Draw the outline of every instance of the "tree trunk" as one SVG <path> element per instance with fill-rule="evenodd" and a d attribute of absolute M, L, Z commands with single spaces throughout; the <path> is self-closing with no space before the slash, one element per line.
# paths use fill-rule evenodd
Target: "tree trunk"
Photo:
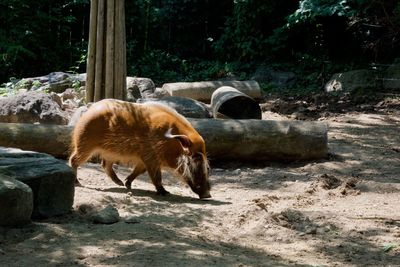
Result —
<path fill-rule="evenodd" d="M 126 37 L 125 20 L 125 16 L 124 1 L 116 0 L 115 11 L 116 22 L 118 19 L 118 23 L 115 24 L 115 46 L 114 83 L 114 98 L 122 100 L 126 99 L 126 78 L 127 74 L 126 67 Z"/>
<path fill-rule="evenodd" d="M 90 15 L 89 30 L 89 39 L 88 48 L 87 63 L 86 94 L 86 98 L 87 102 L 91 102 L 94 98 L 94 94 L 95 64 L 96 49 L 97 19 L 98 0 L 92 0 L 91 3 Z"/>
<path fill-rule="evenodd" d="M 291 161 L 321 159 L 327 156 L 328 150 L 327 125 L 323 123 L 300 121 L 283 121 L 261 120 L 229 120 L 201 119 L 189 119 L 193 126 L 205 140 L 206 144 L 206 148 L 211 160 L 225 161 L 226 160 L 256 162 L 268 160 L 275 161 Z"/>
<path fill-rule="evenodd" d="M 39 124 L 9 123 L 0 123 L 0 146 L 9 147 L 20 148 L 20 149 L 47 153 L 59 158 L 66 158 L 68 155 L 70 150 L 72 126 L 51 125 Z"/>
<path fill-rule="evenodd" d="M 239 120 L 192 119 L 191 119 L 188 119 L 205 140 L 207 151 L 212 161 L 248 161 L 253 162 L 266 161 L 286 161 L 309 160 L 325 158 L 328 152 L 327 141 L 327 125 L 323 123 L 299 121 Z M 0 146 L 13 147 L 47 153 L 57 157 L 64 158 L 68 157 L 70 150 L 71 132 L 74 127 L 68 126 L 28 124 L 0 123 Z"/>
<path fill-rule="evenodd" d="M 212 95 L 210 104 L 214 118 L 220 118 L 243 119 L 262 119 L 262 112 L 260 107 L 258 103 L 253 99 L 245 94 L 234 88 L 229 86 L 224 86 L 217 89 Z"/>
<path fill-rule="evenodd" d="M 86 100 L 89 102 L 94 101 L 98 101 L 102 99 L 104 95 L 104 90 L 103 67 L 104 69 L 103 62 L 106 60 L 103 60 L 104 50 L 104 10 L 105 0 L 99 0 L 98 6 L 97 21 L 96 45 L 96 53 L 95 60 L 96 58 L 95 67 L 95 79 L 94 100 Z"/>
<path fill-rule="evenodd" d="M 107 0 L 107 9 L 106 16 L 107 20 L 106 31 L 106 40 L 105 75 L 105 98 L 114 98 L 114 46 L 115 34 L 114 36 L 115 30 L 114 20 L 115 12 L 115 0 Z"/>
<path fill-rule="evenodd" d="M 261 91 L 259 85 L 257 81 L 249 80 L 251 81 L 210 81 L 194 82 L 190 82 L 168 83 L 164 84 L 162 88 L 168 92 L 171 96 L 186 97 L 205 102 L 209 103 L 212 95 L 214 91 L 223 86 L 230 86 L 251 97 L 255 99 L 261 99 Z"/>
<path fill-rule="evenodd" d="M 104 98 L 114 98 L 122 100 L 125 99 L 126 91 L 126 48 L 125 25 L 125 11 L 124 7 L 125 1 L 121 0 L 92 0 L 91 5 L 88 56 L 87 64 L 86 99 L 87 102 L 93 102 L 98 101 Z"/>

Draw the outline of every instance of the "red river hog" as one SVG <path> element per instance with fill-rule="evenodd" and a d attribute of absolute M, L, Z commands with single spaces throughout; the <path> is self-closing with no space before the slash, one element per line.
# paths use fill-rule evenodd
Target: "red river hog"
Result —
<path fill-rule="evenodd" d="M 162 184 L 161 169 L 172 169 L 181 177 L 200 198 L 210 198 L 209 168 L 204 140 L 192 126 L 189 121 L 172 109 L 161 104 L 149 102 L 141 104 L 133 103 L 110 99 L 106 99 L 93 104 L 77 122 L 73 131 L 72 142 L 73 151 L 69 160 L 70 166 L 76 171 L 79 166 L 87 161 L 94 155 L 99 155 L 102 160 L 102 167 L 113 182 L 121 186 L 125 185 L 129 190 L 134 179 L 147 171 L 158 193 L 162 195 L 168 194 Z M 134 166 L 133 172 L 126 178 L 124 183 L 118 178 L 112 167 L 115 162 Z M 78 178 L 75 184 L 79 184 Z"/>

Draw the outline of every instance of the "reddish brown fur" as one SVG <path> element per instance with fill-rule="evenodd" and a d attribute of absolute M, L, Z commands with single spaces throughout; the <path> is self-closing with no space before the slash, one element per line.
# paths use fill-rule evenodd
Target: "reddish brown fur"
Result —
<path fill-rule="evenodd" d="M 124 185 L 112 169 L 113 163 L 118 162 L 136 165 L 134 171 L 126 178 L 125 185 L 129 189 L 133 180 L 139 175 L 147 171 L 159 194 L 164 194 L 168 192 L 162 187 L 161 168 L 170 168 L 176 170 L 196 193 L 202 198 L 209 197 L 208 165 L 204 140 L 184 117 L 168 107 L 155 103 L 138 104 L 108 99 L 93 104 L 77 123 L 73 132 L 72 144 L 73 150 L 70 159 L 70 164 L 75 170 L 93 155 L 98 154 L 102 159 L 102 165 L 108 175 L 117 185 Z"/>

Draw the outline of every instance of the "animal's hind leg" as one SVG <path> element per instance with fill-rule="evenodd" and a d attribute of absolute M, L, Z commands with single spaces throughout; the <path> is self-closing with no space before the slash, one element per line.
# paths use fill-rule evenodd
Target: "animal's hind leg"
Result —
<path fill-rule="evenodd" d="M 72 154 L 69 159 L 69 163 L 70 165 L 73 169 L 75 173 L 75 185 L 77 186 L 81 186 L 81 185 L 77 177 L 77 169 L 80 165 L 84 163 L 90 158 L 91 154 L 89 153 L 78 153 L 76 149 Z"/>
<path fill-rule="evenodd" d="M 138 163 L 135 167 L 133 171 L 125 180 L 125 185 L 127 189 L 131 189 L 131 185 L 134 179 L 136 179 L 139 175 L 143 174 L 146 170 L 146 168 L 143 163 Z"/>
<path fill-rule="evenodd" d="M 102 163 L 101 163 L 103 168 L 108 176 L 110 177 L 112 181 L 118 185 L 123 186 L 124 186 L 123 182 L 120 180 L 114 171 L 112 167 L 113 166 L 113 162 L 111 161 L 107 161 L 104 159 L 102 159 Z"/>

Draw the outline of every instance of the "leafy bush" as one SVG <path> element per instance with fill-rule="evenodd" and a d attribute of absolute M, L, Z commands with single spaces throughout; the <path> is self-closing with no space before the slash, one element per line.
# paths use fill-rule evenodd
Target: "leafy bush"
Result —
<path fill-rule="evenodd" d="M 150 77 L 158 84 L 170 81 L 183 81 L 216 79 L 232 76 L 242 79 L 248 78 L 257 65 L 264 64 L 277 69 L 295 71 L 298 75 L 298 85 L 301 90 L 305 88 L 319 88 L 336 67 L 367 65 L 371 63 L 392 63 L 394 58 L 400 58 L 400 2 L 396 0 L 375 1 L 361 0 L 307 0 L 295 1 L 287 0 L 275 1 L 253 0 L 190 1 L 172 0 L 138 0 L 126 2 L 126 26 L 128 75 Z M 54 71 L 84 72 L 88 37 L 89 0 L 40 0 L 36 1 L 20 0 L 0 1 L 0 81 L 7 81 L 9 77 L 19 77 L 38 76 Z"/>

